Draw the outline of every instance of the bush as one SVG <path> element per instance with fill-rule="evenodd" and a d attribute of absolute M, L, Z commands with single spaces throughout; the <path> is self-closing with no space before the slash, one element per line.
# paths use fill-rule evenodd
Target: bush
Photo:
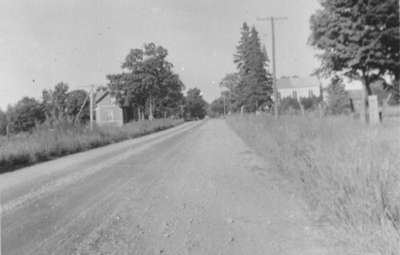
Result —
<path fill-rule="evenodd" d="M 312 111 L 317 109 L 319 104 L 321 103 L 321 99 L 319 97 L 313 96 L 312 97 L 300 98 L 300 101 L 304 108 L 304 110 L 308 111 Z"/>
<path fill-rule="evenodd" d="M 279 109 L 280 113 L 285 114 L 285 113 L 292 114 L 296 114 L 300 112 L 301 108 L 299 101 L 295 98 L 290 97 L 286 97 L 280 100 Z M 303 97 L 299 99 L 305 111 L 313 111 L 317 109 L 318 109 L 318 105 L 320 104 L 321 100 L 319 97 L 313 96 L 311 97 Z"/>
<path fill-rule="evenodd" d="M 296 113 L 300 111 L 300 106 L 298 100 L 295 98 L 290 97 L 286 97 L 286 98 L 281 99 L 279 106 L 279 111 L 282 113 Z"/>

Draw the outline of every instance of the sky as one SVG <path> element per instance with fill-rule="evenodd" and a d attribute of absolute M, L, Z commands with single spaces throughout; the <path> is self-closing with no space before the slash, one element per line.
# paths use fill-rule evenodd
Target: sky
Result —
<path fill-rule="evenodd" d="M 169 53 L 168 60 L 174 64 L 174 69 L 180 76 L 187 88 L 197 87 L 201 89 L 205 98 L 209 102 L 218 97 L 221 91 L 218 84 L 225 74 L 237 71 L 233 62 L 233 55 L 240 37 L 240 26 L 245 21 L 258 29 L 262 41 L 266 46 L 268 53 L 271 57 L 271 32 L 269 23 L 257 21 L 257 17 L 274 16 L 286 16 L 288 20 L 276 22 L 277 76 L 288 75 L 307 76 L 320 64 L 315 57 L 316 51 L 306 43 L 310 34 L 309 19 L 319 6 L 317 0 L 147 0 L 56 0 L 15 1 L 11 0 L 1 0 L 0 5 L 0 108 L 5 109 L 7 105 L 15 103 L 24 96 L 40 98 L 41 90 L 51 88 L 60 81 L 68 83 L 71 89 L 88 89 L 89 84 L 107 85 L 106 75 L 121 72 L 121 64 L 131 48 L 141 48 L 145 42 L 154 42 L 168 49 Z"/>

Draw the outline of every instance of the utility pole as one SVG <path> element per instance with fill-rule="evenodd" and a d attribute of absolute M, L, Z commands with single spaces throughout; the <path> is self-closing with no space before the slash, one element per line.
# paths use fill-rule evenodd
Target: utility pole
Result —
<path fill-rule="evenodd" d="M 275 21 L 282 20 L 287 20 L 287 17 L 266 17 L 262 18 L 257 18 L 258 21 L 269 21 L 271 22 L 272 42 L 272 47 L 273 75 L 273 86 L 274 106 L 274 115 L 275 119 L 278 119 L 279 112 L 278 111 L 278 91 L 277 87 L 276 68 L 276 62 L 275 35 Z"/>
<path fill-rule="evenodd" d="M 228 101 L 228 115 L 230 115 L 232 111 L 232 105 L 231 104 L 232 100 L 231 91 L 227 92 L 229 93 L 228 96 L 229 94 Z"/>
<path fill-rule="evenodd" d="M 225 118 L 226 116 L 226 98 L 225 100 L 226 95 L 224 93 L 223 95 L 223 114 Z"/>
<path fill-rule="evenodd" d="M 90 130 L 93 130 L 94 120 L 93 112 L 94 108 L 94 85 L 92 85 L 89 93 L 90 99 Z"/>

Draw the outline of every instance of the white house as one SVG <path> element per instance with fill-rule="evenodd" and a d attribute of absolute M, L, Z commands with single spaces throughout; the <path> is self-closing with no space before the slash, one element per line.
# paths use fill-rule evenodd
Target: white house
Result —
<path fill-rule="evenodd" d="M 291 77 L 283 77 L 277 80 L 277 84 L 278 94 L 279 98 L 283 98 L 290 97 L 299 99 L 300 98 L 305 98 L 314 96 L 319 97 L 321 94 L 321 84 L 319 80 L 315 77 L 300 77 L 295 76 Z"/>
<path fill-rule="evenodd" d="M 95 99 L 95 115 L 96 123 L 101 126 L 108 125 L 122 126 L 124 123 L 123 109 L 118 105 L 114 97 L 113 98 L 107 90 L 103 92 L 97 92 Z"/>

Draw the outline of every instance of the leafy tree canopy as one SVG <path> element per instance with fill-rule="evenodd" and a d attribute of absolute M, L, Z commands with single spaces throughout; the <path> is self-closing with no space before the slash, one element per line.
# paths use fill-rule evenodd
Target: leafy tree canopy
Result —
<path fill-rule="evenodd" d="M 185 99 L 185 112 L 186 118 L 191 119 L 202 119 L 206 116 L 207 112 L 207 103 L 203 98 L 201 94 L 201 92 L 198 88 L 188 89 L 187 95 Z"/>
<path fill-rule="evenodd" d="M 0 136 L 5 135 L 6 135 L 6 129 L 8 121 L 7 120 L 7 116 L 5 112 L 3 112 L 0 108 Z"/>
<path fill-rule="evenodd" d="M 112 93 L 118 100 L 123 107 L 136 107 L 142 109 L 148 108 L 150 116 L 154 112 L 160 112 L 173 109 L 177 109 L 183 98 L 182 92 L 184 85 L 177 74 L 173 73 L 173 64 L 167 61 L 168 51 L 164 48 L 153 43 L 144 44 L 144 49 L 132 49 L 126 57 L 122 66 L 123 72 L 119 74 L 108 75 L 109 87 Z M 157 109 L 152 109 L 155 105 Z"/>
<path fill-rule="evenodd" d="M 330 74 L 338 72 L 342 72 L 352 78 L 359 78 L 364 82 L 365 88 L 368 94 L 372 93 L 370 86 L 372 82 L 386 74 L 393 76 L 398 81 L 400 77 L 400 47 L 399 14 L 399 0 L 321 0 L 322 9 L 317 11 L 310 19 L 312 33 L 309 40 L 310 44 L 323 51 L 320 55 L 322 62 L 322 66 L 319 71 L 324 74 Z"/>
<path fill-rule="evenodd" d="M 24 132 L 32 130 L 36 125 L 42 123 L 45 119 L 45 115 L 44 110 L 41 103 L 35 99 L 29 97 L 25 97 L 18 101 L 16 105 L 8 108 L 7 114 L 9 115 L 10 126 L 10 130 L 15 133 L 20 132 Z"/>
<path fill-rule="evenodd" d="M 54 89 L 43 90 L 42 95 L 42 101 L 45 113 L 48 120 L 52 122 L 57 121 L 64 120 L 66 116 L 66 101 L 68 94 L 69 87 L 67 83 L 61 82 L 55 85 Z"/>
<path fill-rule="evenodd" d="M 224 114 L 224 101 L 223 97 L 220 97 L 211 102 L 211 103 L 209 107 L 209 115 L 212 117 L 216 117 L 220 116 Z"/>
<path fill-rule="evenodd" d="M 87 122 L 89 120 L 90 116 L 90 112 L 89 105 L 90 103 L 88 99 L 88 93 L 84 90 L 75 90 L 68 92 L 68 93 L 65 99 L 65 105 L 66 113 L 68 117 L 74 120 L 78 120 L 83 122 Z"/>
<path fill-rule="evenodd" d="M 225 95 L 225 99 L 227 106 L 227 111 L 230 112 L 234 111 L 238 111 L 241 105 L 240 104 L 240 97 L 239 86 L 241 82 L 240 74 L 236 73 L 229 73 L 221 80 L 220 84 L 219 84 L 221 88 L 224 88 L 228 90 L 224 91 Z"/>

